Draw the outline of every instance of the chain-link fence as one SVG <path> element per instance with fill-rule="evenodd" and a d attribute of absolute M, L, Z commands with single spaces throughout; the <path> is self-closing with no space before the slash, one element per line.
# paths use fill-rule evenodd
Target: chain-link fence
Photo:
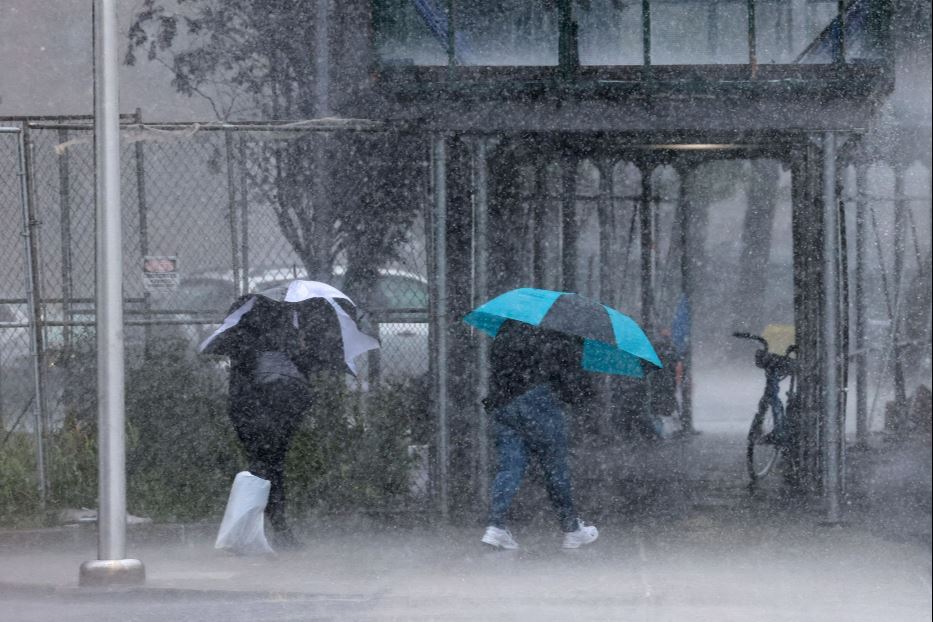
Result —
<path fill-rule="evenodd" d="M 427 371 L 427 282 L 422 210 L 425 191 L 417 162 L 405 172 L 402 186 L 390 197 L 379 197 L 385 181 L 380 159 L 393 151 L 416 148 L 411 138 L 363 127 L 327 132 L 300 126 L 151 127 L 138 124 L 124 126 L 122 190 L 124 233 L 124 283 L 127 352 L 131 362 L 153 338 L 182 337 L 193 347 L 220 321 L 235 297 L 294 278 L 318 278 L 346 289 L 368 313 L 384 342 L 377 371 L 367 369 L 361 381 L 418 375 Z M 44 349 L 51 358 L 71 349 L 87 335 L 93 321 L 94 241 L 92 129 L 78 124 L 27 124 L 33 204 L 40 222 L 37 249 Z"/>
<path fill-rule="evenodd" d="M 29 416 L 36 394 L 32 380 L 33 360 L 33 335 L 27 293 L 27 270 L 23 222 L 25 202 L 22 171 L 23 165 L 23 143 L 21 129 L 13 127 L 0 127 L 0 203 L 2 207 L 4 226 L 0 228 L 0 261 L 5 268 L 0 273 L 0 434 L 21 424 L 32 425 Z"/>
<path fill-rule="evenodd" d="M 391 131 L 373 123 L 264 125 L 145 125 L 124 119 L 122 149 L 123 272 L 126 358 L 129 370 L 138 369 L 154 344 L 174 343 L 185 355 L 194 357 L 198 343 L 217 327 L 237 297 L 298 277 L 328 281 L 347 292 L 362 311 L 367 329 L 378 334 L 383 347 L 364 361 L 349 390 L 358 391 L 389 383 L 421 380 L 428 370 L 427 277 L 423 210 L 428 193 L 426 151 L 419 137 Z M 46 434 L 93 400 L 95 255 L 93 128 L 86 120 L 46 119 L 39 121 L 19 120 L 0 132 L 0 259 L 6 269 L 0 273 L 0 434 L 31 431 L 38 420 Z"/>

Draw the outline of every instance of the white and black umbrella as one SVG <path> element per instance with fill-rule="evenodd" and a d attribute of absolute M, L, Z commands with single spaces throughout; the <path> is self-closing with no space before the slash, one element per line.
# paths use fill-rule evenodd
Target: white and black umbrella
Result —
<path fill-rule="evenodd" d="M 301 304 L 310 301 L 324 301 L 334 312 L 339 329 L 343 348 L 343 359 L 352 374 L 357 374 L 356 358 L 365 352 L 380 347 L 377 339 L 361 331 L 351 314 L 356 307 L 348 296 L 333 286 L 321 282 L 302 280 L 294 280 L 288 283 L 246 296 L 241 302 L 224 320 L 220 327 L 200 344 L 198 351 L 202 353 L 226 354 L 228 338 L 232 337 L 247 318 L 254 320 L 248 323 L 252 327 L 263 327 L 265 316 L 269 316 L 268 330 L 274 330 L 282 322 L 277 322 L 285 313 L 295 330 L 301 330 L 306 327 L 300 325 L 307 316 Z"/>

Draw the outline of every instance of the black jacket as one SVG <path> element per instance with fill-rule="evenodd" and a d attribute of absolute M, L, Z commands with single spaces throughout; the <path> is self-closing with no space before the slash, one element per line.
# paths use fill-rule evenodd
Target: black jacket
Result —
<path fill-rule="evenodd" d="M 581 370 L 583 342 L 581 338 L 535 327 L 520 322 L 508 320 L 502 326 L 493 343 L 490 355 L 490 380 L 489 393 L 484 403 L 488 412 L 498 409 L 537 385 L 547 383 L 562 401 L 572 404 L 591 398 L 594 392 L 592 374 Z"/>

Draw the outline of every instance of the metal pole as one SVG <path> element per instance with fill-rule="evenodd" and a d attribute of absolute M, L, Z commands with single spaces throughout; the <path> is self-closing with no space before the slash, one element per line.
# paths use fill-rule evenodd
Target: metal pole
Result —
<path fill-rule="evenodd" d="M 841 522 L 841 494 L 843 482 L 842 445 L 844 441 L 844 431 L 840 422 L 841 417 L 838 369 L 838 329 L 837 322 L 839 314 L 838 285 L 838 210 L 836 190 L 836 135 L 831 132 L 825 132 L 822 137 L 822 151 L 823 271 L 823 295 L 824 305 L 822 322 L 823 352 L 823 405 L 822 414 L 825 419 L 824 454 L 825 458 L 824 479 L 824 492 L 827 501 L 826 512 L 826 522 L 831 524 Z"/>
<path fill-rule="evenodd" d="M 547 246 L 545 224 L 548 210 L 547 205 L 548 200 L 546 187 L 547 167 L 547 162 L 544 158 L 540 158 L 534 163 L 535 173 L 535 192 L 533 210 L 533 250 L 532 283 L 534 287 L 546 288 L 545 280 L 546 266 L 546 250 Z"/>
<path fill-rule="evenodd" d="M 756 23 L 756 5 L 755 0 L 747 0 L 747 19 L 748 41 L 748 54 L 750 74 L 753 79 L 757 74 L 757 46 Z"/>
<path fill-rule="evenodd" d="M 245 138 L 241 135 L 238 144 L 238 148 L 240 184 L 240 217 L 241 251 L 240 255 L 242 264 L 241 277 L 242 282 L 239 286 L 241 294 L 249 293 L 249 276 L 250 272 L 249 255 L 249 221 L 247 176 Z"/>
<path fill-rule="evenodd" d="M 651 337 L 653 329 L 653 313 L 654 299 L 653 282 L 654 274 L 653 267 L 654 249 L 652 195 L 652 189 L 651 178 L 653 167 L 650 163 L 642 163 L 641 172 L 642 193 L 639 212 L 640 220 L 641 284 L 641 313 L 642 325 L 646 333 Z M 645 376 L 644 412 L 649 421 L 654 417 L 652 396 L 653 390 L 651 373 Z"/>
<path fill-rule="evenodd" d="M 70 323 L 72 316 L 73 292 L 73 275 L 71 242 L 70 157 L 69 150 L 66 149 L 59 158 L 59 180 L 61 259 L 62 297 L 62 316 L 65 323 L 63 330 L 63 346 L 66 352 L 70 352 L 72 345 L 72 327 Z M 69 139 L 69 130 L 59 130 L 58 135 L 59 144 L 65 144 Z M 68 392 L 69 388 L 67 382 L 63 391 Z M 71 402 L 66 395 L 65 404 Z"/>
<path fill-rule="evenodd" d="M 566 291 L 576 291 L 577 249 L 578 237 L 576 211 L 576 183 L 577 161 L 575 157 L 566 156 L 562 161 L 561 216 L 561 228 L 562 288 Z"/>
<path fill-rule="evenodd" d="M 23 236 L 26 270 L 25 287 L 30 319 L 30 330 L 33 378 L 35 395 L 34 406 L 34 418 L 37 466 L 37 479 L 40 507 L 44 510 L 46 506 L 47 486 L 43 428 L 44 428 L 42 369 L 41 353 L 42 348 L 39 301 L 37 288 L 38 281 L 36 271 L 35 235 L 34 231 L 36 224 L 30 209 L 31 197 L 29 190 L 29 184 L 27 163 L 28 141 L 28 122 L 23 124 L 24 128 L 19 134 L 17 143 L 23 227 Z"/>
<path fill-rule="evenodd" d="M 835 47 L 834 62 L 841 65 L 845 63 L 846 49 L 846 8 L 847 0 L 838 0 L 837 5 L 837 13 L 839 26 L 837 44 Z"/>
<path fill-rule="evenodd" d="M 858 446 L 865 449 L 868 445 L 870 431 L 868 425 L 867 390 L 867 357 L 865 351 L 866 342 L 865 291 L 865 250 L 867 207 L 866 189 L 867 165 L 861 162 L 855 166 L 856 202 L 855 233 L 855 281 L 854 296 L 855 328 L 854 335 L 856 356 L 855 360 L 856 390 L 856 437 Z"/>
<path fill-rule="evenodd" d="M 643 66 L 646 73 L 650 72 L 650 68 L 652 63 L 651 58 L 651 23 L 650 0 L 642 0 L 642 29 L 643 51 Z"/>
<path fill-rule="evenodd" d="M 641 315 L 642 325 L 646 332 L 650 332 L 653 325 L 653 253 L 654 249 L 653 230 L 652 189 L 651 176 L 653 168 L 649 163 L 643 163 L 641 167 L 641 175 L 642 191 L 639 212 L 641 258 Z"/>
<path fill-rule="evenodd" d="M 452 68 L 457 64 L 456 53 L 456 39 L 455 34 L 456 30 L 455 7 L 455 0 L 447 0 L 447 31 L 446 50 L 447 54 L 448 68 Z"/>
<path fill-rule="evenodd" d="M 79 577 L 81 585 L 142 583 L 145 578 L 145 569 L 139 560 L 125 558 L 126 501 L 124 383 L 122 285 L 122 245 L 120 191 L 120 137 L 118 87 L 119 43 L 120 37 L 116 16 L 116 0 L 94 0 L 94 83 L 97 258 L 96 315 L 97 322 L 99 461 L 98 560 L 82 563 Z"/>
<path fill-rule="evenodd" d="M 144 141 L 139 140 L 134 143 L 135 168 L 137 188 L 137 201 L 139 224 L 139 241 L 141 258 L 144 262 L 149 253 L 148 226 L 148 213 L 146 195 L 145 170 Z M 151 302 L 151 294 L 147 289 L 143 294 L 143 304 L 144 316 L 146 320 L 150 320 Z M 152 339 L 152 327 L 148 322 L 144 327 L 144 349 L 148 355 Z M 142 116 L 141 109 L 137 108 L 135 112 L 135 123 L 142 126 Z"/>
<path fill-rule="evenodd" d="M 228 225 L 231 247 L 231 257 L 232 273 L 235 295 L 246 294 L 237 290 L 240 284 L 240 262 L 236 218 L 236 193 L 234 171 L 233 141 L 231 133 L 228 129 L 224 132 L 227 179 L 228 201 Z"/>
<path fill-rule="evenodd" d="M 903 341 L 903 324 L 899 310 L 904 308 L 903 291 L 904 260 L 906 247 L 906 213 L 908 208 L 905 190 L 905 167 L 899 163 L 894 166 L 895 183 L 894 194 L 894 246 L 893 277 L 894 303 L 895 313 L 892 319 L 893 325 L 893 364 L 897 434 L 904 434 L 908 405 L 904 370 L 903 349 L 900 345 Z"/>
<path fill-rule="evenodd" d="M 331 112 L 330 101 L 330 75 L 331 65 L 329 37 L 330 32 L 331 0 L 315 0 L 315 17 L 313 26 L 314 48 L 313 62 L 314 82 L 313 90 L 314 104 L 314 113 L 317 118 L 324 118 L 330 116 Z"/>
<path fill-rule="evenodd" d="M 474 244 L 475 248 L 475 297 L 474 304 L 480 304 L 486 300 L 488 296 L 488 139 L 481 137 L 476 143 L 475 216 Z M 483 401 L 488 393 L 489 376 L 488 339 L 485 335 L 478 335 L 477 352 L 477 371 L 476 410 L 478 418 L 478 463 L 479 477 L 478 494 L 481 499 L 486 499 L 488 495 L 489 457 L 487 420 Z"/>
<path fill-rule="evenodd" d="M 448 494 L 449 486 L 448 477 L 449 441 L 448 418 L 448 380 L 447 279 L 446 233 L 447 223 L 447 166 L 447 146 L 445 136 L 439 135 L 434 137 L 433 145 L 434 201 L 433 208 L 434 287 L 435 297 L 434 309 L 436 376 L 435 395 L 438 421 L 437 430 L 437 453 L 439 508 L 443 519 L 448 518 L 449 508 Z"/>
<path fill-rule="evenodd" d="M 692 335 L 693 309 L 692 305 L 694 288 L 692 259 L 690 251 L 693 246 L 691 220 L 691 212 L 687 189 L 688 178 L 691 173 L 691 168 L 683 164 L 678 170 L 680 179 L 679 196 L 679 207 L 681 223 L 681 268 L 682 294 L 687 302 L 688 316 L 687 339 L 683 356 L 682 379 L 681 383 L 682 394 L 681 427 L 684 432 L 693 433 L 694 429 L 692 406 Z"/>

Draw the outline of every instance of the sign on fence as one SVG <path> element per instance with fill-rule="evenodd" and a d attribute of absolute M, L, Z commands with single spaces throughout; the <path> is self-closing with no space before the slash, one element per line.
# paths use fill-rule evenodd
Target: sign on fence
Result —
<path fill-rule="evenodd" d="M 159 292 L 177 289 L 178 285 L 179 275 L 177 269 L 177 257 L 171 256 L 145 256 L 143 262 L 143 280 L 146 291 L 151 292 Z"/>

